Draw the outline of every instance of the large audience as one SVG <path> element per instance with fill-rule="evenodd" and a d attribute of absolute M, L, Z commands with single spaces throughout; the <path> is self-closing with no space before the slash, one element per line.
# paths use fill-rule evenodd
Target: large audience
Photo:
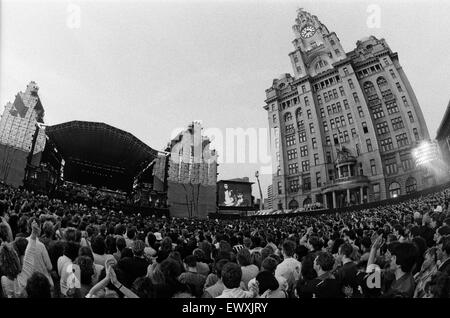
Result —
<path fill-rule="evenodd" d="M 122 213 L 119 209 L 98 208 L 70 201 L 53 199 L 24 190 L 0 184 L 0 259 L 1 297 L 58 298 L 296 298 L 436 298 L 448 298 L 450 294 L 450 188 L 399 203 L 337 214 L 302 215 L 286 218 L 249 218 L 232 220 L 163 218 Z"/>

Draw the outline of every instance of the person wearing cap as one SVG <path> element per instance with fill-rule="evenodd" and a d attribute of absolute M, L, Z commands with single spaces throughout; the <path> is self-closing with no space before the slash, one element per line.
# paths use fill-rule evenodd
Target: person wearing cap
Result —
<path fill-rule="evenodd" d="M 129 256 L 121 258 L 118 263 L 118 268 L 122 270 L 125 276 L 123 284 L 129 288 L 131 287 L 136 278 L 145 276 L 147 273 L 147 269 L 150 264 L 148 260 L 144 256 L 145 243 L 141 240 L 137 240 L 133 242 L 132 248 L 133 256 Z"/>

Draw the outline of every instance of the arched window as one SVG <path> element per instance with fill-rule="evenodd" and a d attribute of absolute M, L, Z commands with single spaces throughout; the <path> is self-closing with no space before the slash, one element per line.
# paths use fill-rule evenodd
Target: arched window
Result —
<path fill-rule="evenodd" d="M 377 94 L 374 86 L 372 82 L 368 81 L 364 83 L 363 86 L 364 91 L 367 96 L 375 95 Z"/>
<path fill-rule="evenodd" d="M 417 182 L 415 178 L 411 177 L 407 179 L 405 185 L 407 194 L 417 191 Z"/>
<path fill-rule="evenodd" d="M 284 121 L 286 122 L 292 120 L 292 114 L 289 112 L 287 112 L 284 116 Z"/>
<path fill-rule="evenodd" d="M 377 80 L 377 84 L 380 90 L 380 91 L 384 91 L 388 89 L 389 89 L 388 83 L 384 77 L 379 77 Z"/>
<path fill-rule="evenodd" d="M 293 209 L 293 210 L 298 208 L 299 206 L 298 202 L 294 199 L 293 199 L 289 202 L 288 207 L 289 209 Z"/>
<path fill-rule="evenodd" d="M 310 199 L 309 197 L 307 198 L 303 201 L 303 207 L 305 207 L 310 204 L 312 203 L 311 197 Z"/>
<path fill-rule="evenodd" d="M 317 70 L 324 67 L 328 65 L 328 63 L 324 60 L 320 60 L 316 63 L 315 68 Z"/>
<path fill-rule="evenodd" d="M 401 192 L 401 188 L 399 183 L 395 182 L 394 182 L 390 184 L 389 189 L 389 197 L 391 198 L 395 198 L 399 196 Z"/>
<path fill-rule="evenodd" d="M 300 106 L 296 111 L 295 113 L 296 119 L 297 119 L 301 118 L 302 112 L 302 110 Z"/>

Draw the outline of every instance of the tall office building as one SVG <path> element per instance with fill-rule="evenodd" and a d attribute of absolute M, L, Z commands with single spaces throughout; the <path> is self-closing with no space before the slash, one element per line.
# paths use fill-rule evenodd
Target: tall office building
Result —
<path fill-rule="evenodd" d="M 399 62 L 398 54 L 392 51 L 385 40 L 371 36 L 357 41 L 355 50 L 345 53 L 337 35 L 329 30 L 317 17 L 300 8 L 293 29 L 295 36 L 293 41 L 294 51 L 289 54 L 295 75 L 285 74 L 274 80 L 271 87 L 266 90 L 266 109 L 272 134 L 272 156 L 274 165 L 273 186 L 273 208 L 293 209 L 319 201 L 326 207 L 335 208 L 392 198 L 428 187 L 434 182 L 433 177 L 423 170 L 415 167 L 411 151 L 422 140 L 430 138 L 423 115 L 413 90 Z"/>

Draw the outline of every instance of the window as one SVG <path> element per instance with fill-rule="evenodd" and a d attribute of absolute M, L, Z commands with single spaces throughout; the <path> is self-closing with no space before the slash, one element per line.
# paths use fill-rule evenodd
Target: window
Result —
<path fill-rule="evenodd" d="M 377 124 L 376 125 L 377 133 L 380 135 L 388 133 L 389 131 L 388 123 L 385 121 Z"/>
<path fill-rule="evenodd" d="M 393 149 L 393 145 L 392 140 L 389 136 L 389 138 L 384 139 L 380 141 L 380 143 L 382 151 L 388 151 Z"/>
<path fill-rule="evenodd" d="M 316 152 L 316 154 L 314 154 L 314 165 L 317 166 L 319 165 L 319 156 Z"/>
<path fill-rule="evenodd" d="M 278 185 L 278 194 L 282 194 L 282 184 L 279 180 Z"/>
<path fill-rule="evenodd" d="M 312 119 L 312 114 L 310 109 L 308 109 L 307 112 L 307 117 L 308 119 Z"/>
<path fill-rule="evenodd" d="M 368 132 L 368 130 L 366 122 L 362 122 L 362 125 L 364 134 L 367 134 Z"/>
<path fill-rule="evenodd" d="M 356 92 L 352 94 L 354 95 L 353 96 L 355 103 L 359 103 L 360 101 L 358 96 Z"/>
<path fill-rule="evenodd" d="M 342 116 L 340 116 L 341 125 L 344 126 L 346 126 L 345 118 L 342 114 Z"/>
<path fill-rule="evenodd" d="M 325 117 L 325 112 L 323 108 L 320 108 L 320 117 L 323 118 Z"/>
<path fill-rule="evenodd" d="M 336 55 L 340 55 L 340 53 L 339 49 L 335 49 L 335 53 Z"/>
<path fill-rule="evenodd" d="M 397 82 L 396 85 L 398 92 L 403 92 L 402 88 L 399 82 Z"/>
<path fill-rule="evenodd" d="M 336 89 L 333 89 L 332 92 L 333 92 L 333 96 L 334 98 L 338 98 L 339 97 Z"/>
<path fill-rule="evenodd" d="M 345 96 L 345 92 L 343 87 L 341 85 L 339 88 L 340 94 L 341 96 Z"/>
<path fill-rule="evenodd" d="M 303 190 L 307 191 L 311 190 L 311 178 L 309 177 L 304 177 L 303 180 Z M 307 200 L 309 199 L 305 199 L 305 201 Z M 308 204 L 311 202 L 307 203 Z M 305 203 L 304 204 L 305 206 Z"/>
<path fill-rule="evenodd" d="M 302 110 L 300 106 L 295 112 L 296 119 L 299 120 L 297 119 L 301 118 L 302 112 Z"/>
<path fill-rule="evenodd" d="M 297 72 L 300 73 L 301 73 L 302 70 L 300 66 L 297 65 L 296 68 Z"/>
<path fill-rule="evenodd" d="M 356 144 L 356 148 L 357 156 L 361 155 L 360 154 L 360 149 L 359 144 Z"/>
<path fill-rule="evenodd" d="M 277 120 L 276 114 L 273 114 L 272 118 L 273 116 L 273 123 L 276 123 L 276 118 Z"/>
<path fill-rule="evenodd" d="M 387 175 L 389 175 L 396 174 L 398 170 L 396 158 L 394 157 L 386 159 L 385 160 L 385 166 Z"/>
<path fill-rule="evenodd" d="M 297 158 L 297 149 L 290 149 L 292 150 L 288 150 L 287 153 L 288 160 L 291 160 Z"/>
<path fill-rule="evenodd" d="M 402 100 L 404 104 L 405 107 L 409 107 L 408 101 L 407 100 L 405 96 L 402 96 Z"/>
<path fill-rule="evenodd" d="M 351 113 L 347 114 L 347 116 L 349 124 L 353 124 L 353 119 L 351 114 L 349 114 Z"/>
<path fill-rule="evenodd" d="M 368 151 L 368 152 L 372 152 L 373 150 L 371 142 L 371 139 L 366 139 L 366 143 Z"/>
<path fill-rule="evenodd" d="M 402 168 L 403 166 L 404 171 L 407 171 L 413 169 L 413 163 L 412 158 L 407 157 L 405 158 L 401 158 Z"/>
<path fill-rule="evenodd" d="M 340 102 L 338 102 L 336 103 L 337 111 L 340 112 L 341 112 L 342 109 L 341 106 Z"/>
<path fill-rule="evenodd" d="M 333 110 L 333 113 L 337 113 L 337 109 L 336 104 L 332 104 L 331 106 Z"/>
<path fill-rule="evenodd" d="M 377 171 L 375 161 L 376 160 L 372 159 L 370 160 L 371 170 L 372 176 L 373 176 L 377 175 Z"/>
<path fill-rule="evenodd" d="M 317 149 L 317 145 L 316 138 L 312 138 L 312 147 L 313 149 Z"/>
<path fill-rule="evenodd" d="M 340 144 L 339 143 L 338 135 L 337 134 L 333 134 L 334 144 L 336 145 Z"/>
<path fill-rule="evenodd" d="M 377 104 L 379 105 L 374 106 L 371 108 L 372 114 L 374 118 L 375 119 L 379 119 L 384 117 L 385 115 L 381 104 Z"/>
<path fill-rule="evenodd" d="M 309 160 L 304 160 L 306 161 L 302 161 L 302 171 L 305 172 L 309 171 Z"/>
<path fill-rule="evenodd" d="M 302 89 L 302 93 L 305 93 L 306 92 L 306 88 L 305 85 L 303 85 L 301 87 Z"/>
<path fill-rule="evenodd" d="M 345 110 L 348 110 L 349 109 L 349 105 L 347 100 L 345 98 L 343 101 Z"/>
<path fill-rule="evenodd" d="M 295 135 L 289 135 L 291 136 L 287 136 L 286 139 L 286 145 L 289 146 L 295 145 Z"/>
<path fill-rule="evenodd" d="M 301 131 L 300 133 L 299 131 L 299 141 L 302 142 L 306 142 L 306 133 L 305 131 Z"/>
<path fill-rule="evenodd" d="M 304 121 L 302 120 L 301 120 L 297 122 L 297 127 L 299 131 L 304 131 L 305 129 L 304 125 Z"/>
<path fill-rule="evenodd" d="M 350 89 L 354 89 L 354 85 L 351 79 L 348 79 L 348 82 Z"/>
<path fill-rule="evenodd" d="M 309 100 L 307 96 L 304 97 L 305 106 L 309 106 Z"/>
<path fill-rule="evenodd" d="M 330 115 L 332 111 L 331 107 L 329 104 L 327 107 L 327 111 L 328 115 Z"/>
<path fill-rule="evenodd" d="M 345 129 L 343 133 L 344 139 L 345 142 L 349 142 L 350 141 L 349 138 L 348 131 L 346 130 Z"/>
<path fill-rule="evenodd" d="M 280 154 L 278 151 L 276 154 L 277 161 L 279 164 L 280 160 Z"/>
<path fill-rule="evenodd" d="M 318 188 L 321 187 L 321 177 L 320 172 L 316 172 L 316 183 Z"/>
<path fill-rule="evenodd" d="M 290 125 L 286 125 L 285 130 L 286 128 L 286 135 L 295 133 L 294 125 L 292 124 L 288 124 Z"/>
<path fill-rule="evenodd" d="M 406 192 L 408 194 L 417 191 L 417 182 L 415 178 L 411 177 L 409 178 L 408 178 L 405 184 Z"/>
<path fill-rule="evenodd" d="M 331 154 L 330 152 L 326 152 L 327 163 L 332 163 L 332 159 Z"/>
<path fill-rule="evenodd" d="M 298 163 L 291 163 L 293 164 L 288 164 L 288 171 L 289 175 L 295 174 L 298 173 Z"/>
<path fill-rule="evenodd" d="M 308 156 L 308 150 L 307 146 L 303 146 L 301 147 L 300 148 L 300 156 L 303 157 Z"/>
<path fill-rule="evenodd" d="M 409 144 L 409 143 L 406 132 L 401 134 L 397 135 L 396 136 L 397 143 L 399 148 L 405 146 Z"/>
<path fill-rule="evenodd" d="M 389 64 L 388 59 L 387 58 L 383 58 L 383 60 L 386 66 L 390 65 Z"/>
<path fill-rule="evenodd" d="M 274 144 L 275 142 L 275 146 L 278 150 L 279 146 L 279 139 L 277 138 L 275 138 Z"/>
<path fill-rule="evenodd" d="M 390 184 L 389 188 L 389 192 L 390 198 L 395 198 L 399 196 L 401 192 L 399 191 L 401 190 L 400 185 L 396 182 L 394 182 Z"/>
<path fill-rule="evenodd" d="M 410 122 L 410 123 L 414 123 L 414 118 L 411 111 L 408 111 L 408 115 Z"/>
<path fill-rule="evenodd" d="M 322 106 L 322 99 L 320 95 L 317 95 L 317 99 L 319 107 L 321 104 Z"/>
<path fill-rule="evenodd" d="M 334 119 L 330 119 L 330 123 L 331 129 L 335 129 L 336 128 L 335 125 Z"/>
<path fill-rule="evenodd" d="M 404 125 L 401 117 L 396 117 L 398 118 L 393 118 L 391 121 L 394 131 L 399 129 L 404 128 Z"/>
<path fill-rule="evenodd" d="M 380 186 L 378 183 L 373 185 L 373 196 L 375 201 L 381 200 L 380 199 Z"/>
<path fill-rule="evenodd" d="M 332 39 L 331 38 L 330 43 L 331 45 L 335 45 L 335 41 Z"/>
<path fill-rule="evenodd" d="M 343 69 L 345 75 L 346 75 L 350 74 L 348 72 L 348 70 L 345 66 Z"/>
<path fill-rule="evenodd" d="M 331 145 L 331 141 L 330 136 L 326 136 L 326 145 Z"/>
<path fill-rule="evenodd" d="M 352 128 L 351 131 L 352 138 L 356 137 L 357 133 L 356 135 L 356 129 L 354 128 Z"/>
<path fill-rule="evenodd" d="M 340 122 L 339 117 L 337 117 L 335 118 L 336 126 L 337 127 L 339 128 L 340 126 Z"/>
<path fill-rule="evenodd" d="M 310 123 L 309 125 L 310 129 L 310 133 L 315 133 L 315 131 L 313 123 Z"/>
<path fill-rule="evenodd" d="M 328 126 L 326 121 L 324 121 L 323 124 L 324 130 L 325 132 L 329 131 Z"/>
<path fill-rule="evenodd" d="M 389 71 L 392 78 L 395 79 L 396 77 L 396 76 L 393 70 L 391 68 Z"/>
<path fill-rule="evenodd" d="M 281 168 L 278 164 L 277 169 L 277 176 L 280 176 L 281 174 Z"/>
<path fill-rule="evenodd" d="M 364 113 L 361 106 L 358 106 L 357 108 L 359 115 L 359 117 L 364 117 Z"/>
<path fill-rule="evenodd" d="M 299 188 L 299 179 L 294 179 L 289 181 L 289 189 L 291 193 L 293 193 L 298 192 Z M 292 206 L 291 201 L 289 204 L 291 206 Z M 293 200 L 293 201 L 297 202 L 294 200 Z"/>
<path fill-rule="evenodd" d="M 399 112 L 399 110 L 397 104 L 395 100 L 391 100 L 393 101 L 386 102 L 386 107 L 389 115 Z"/>
<path fill-rule="evenodd" d="M 419 141 L 420 139 L 417 128 L 413 128 L 413 133 L 416 141 Z"/>
<path fill-rule="evenodd" d="M 284 121 L 286 122 L 292 120 L 292 114 L 289 112 L 287 112 L 284 116 Z"/>
<path fill-rule="evenodd" d="M 324 98 L 325 102 L 328 102 L 329 100 L 327 92 L 324 92 L 323 96 L 324 94 Z"/>

